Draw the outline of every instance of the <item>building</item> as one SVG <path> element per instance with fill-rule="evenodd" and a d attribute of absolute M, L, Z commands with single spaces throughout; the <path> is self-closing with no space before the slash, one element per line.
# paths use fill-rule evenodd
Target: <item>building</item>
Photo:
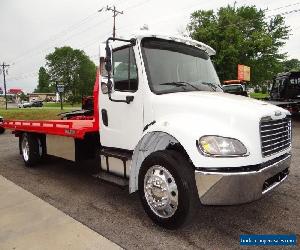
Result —
<path fill-rule="evenodd" d="M 12 88 L 7 91 L 7 99 L 9 103 L 19 103 L 21 101 L 20 97 L 21 93 L 22 95 L 23 93 L 22 89 L 16 88 Z"/>
<path fill-rule="evenodd" d="M 56 93 L 28 93 L 29 102 L 36 101 L 57 102 L 57 97 Z"/>
<path fill-rule="evenodd" d="M 12 88 L 10 89 L 9 89 L 7 93 L 13 95 L 17 96 L 15 95 L 21 95 L 23 93 L 22 89 L 16 88 Z"/>

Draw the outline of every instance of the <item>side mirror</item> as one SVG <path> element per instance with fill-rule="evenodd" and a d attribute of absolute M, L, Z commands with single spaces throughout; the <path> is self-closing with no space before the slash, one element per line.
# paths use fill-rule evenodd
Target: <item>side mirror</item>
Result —
<path fill-rule="evenodd" d="M 101 90 L 103 94 L 107 94 L 108 92 L 108 88 L 107 83 L 103 82 L 101 82 Z"/>
<path fill-rule="evenodd" d="M 108 80 L 108 82 L 101 82 L 101 90 L 103 94 L 110 94 L 112 91 L 112 87 L 113 85 L 111 80 Z"/>
<path fill-rule="evenodd" d="M 106 59 L 105 68 L 108 74 L 110 75 L 112 70 L 112 64 L 111 59 L 112 53 L 111 55 L 111 50 L 108 43 L 107 42 L 105 50 L 106 52 Z"/>

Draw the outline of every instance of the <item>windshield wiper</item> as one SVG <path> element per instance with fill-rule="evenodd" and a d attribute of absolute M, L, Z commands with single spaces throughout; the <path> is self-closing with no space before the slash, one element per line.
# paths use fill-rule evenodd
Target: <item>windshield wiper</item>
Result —
<path fill-rule="evenodd" d="M 182 81 L 175 82 L 175 81 L 173 82 L 169 82 L 158 84 L 161 85 L 170 85 L 178 87 L 189 86 L 190 86 L 196 90 L 201 91 L 201 90 L 192 84 L 188 82 Z"/>
<path fill-rule="evenodd" d="M 206 85 L 210 87 L 211 87 L 215 92 L 217 88 L 215 84 L 208 82 L 201 82 L 201 84 Z"/>

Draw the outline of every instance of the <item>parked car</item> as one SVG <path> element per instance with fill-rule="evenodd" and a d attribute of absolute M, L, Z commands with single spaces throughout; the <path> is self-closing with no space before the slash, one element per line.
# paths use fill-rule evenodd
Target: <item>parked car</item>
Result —
<path fill-rule="evenodd" d="M 24 108 L 39 107 L 43 107 L 43 102 L 41 101 L 34 101 L 30 102 L 23 102 L 19 104 L 18 105 L 19 108 Z"/>
<path fill-rule="evenodd" d="M 31 107 L 43 107 L 43 102 L 41 101 L 34 101 L 31 103 Z"/>
<path fill-rule="evenodd" d="M 0 134 L 3 134 L 5 131 L 4 127 L 2 125 L 3 121 L 3 117 L 1 115 L 0 118 Z"/>
<path fill-rule="evenodd" d="M 17 105 L 19 106 L 17 107 L 22 108 L 30 108 L 32 104 L 31 102 L 25 102 L 23 101 Z"/>
<path fill-rule="evenodd" d="M 232 84 L 228 85 L 222 85 L 222 87 L 224 91 L 224 92 L 232 94 L 240 95 L 244 96 L 248 96 L 248 95 L 244 88 L 242 84 Z"/>

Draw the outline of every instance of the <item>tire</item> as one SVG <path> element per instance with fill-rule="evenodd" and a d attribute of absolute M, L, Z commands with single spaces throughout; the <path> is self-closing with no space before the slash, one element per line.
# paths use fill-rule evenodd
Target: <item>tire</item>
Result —
<path fill-rule="evenodd" d="M 169 229 L 176 229 L 188 224 L 193 217 L 200 203 L 196 186 L 194 168 L 181 153 L 171 150 L 165 150 L 163 151 L 158 151 L 151 154 L 145 159 L 139 173 L 139 195 L 145 211 L 152 220 L 159 226 Z M 158 178 L 158 182 L 154 181 L 152 177 Z M 156 208 L 161 205 L 163 209 L 158 209 Z M 166 187 L 167 191 L 162 190 Z"/>
<path fill-rule="evenodd" d="M 20 148 L 20 152 L 24 161 L 26 167 L 33 167 L 42 159 L 43 153 L 43 146 L 41 141 L 39 137 L 36 135 L 28 133 L 23 133 L 21 137 L 20 138 L 20 142 L 19 144 Z"/>
<path fill-rule="evenodd" d="M 0 134 L 3 134 L 5 131 L 6 130 L 2 127 L 0 127 Z"/>

